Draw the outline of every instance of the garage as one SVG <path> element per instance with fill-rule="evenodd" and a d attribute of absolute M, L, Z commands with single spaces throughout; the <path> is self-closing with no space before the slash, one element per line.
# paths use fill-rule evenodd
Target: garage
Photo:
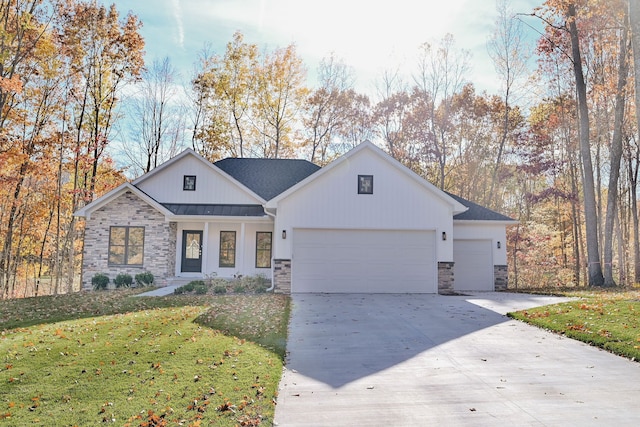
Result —
<path fill-rule="evenodd" d="M 454 240 L 453 248 L 454 266 L 454 291 L 494 291 L 494 285 L 492 251 L 492 240 Z"/>
<path fill-rule="evenodd" d="M 319 229 L 294 229 L 293 236 L 292 267 L 292 292 L 299 293 L 317 292 L 322 293 L 437 293 L 437 266 L 435 252 L 435 231 L 395 230 Z"/>

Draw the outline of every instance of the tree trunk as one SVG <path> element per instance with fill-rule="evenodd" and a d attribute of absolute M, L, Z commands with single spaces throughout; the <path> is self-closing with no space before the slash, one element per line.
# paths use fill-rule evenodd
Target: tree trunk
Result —
<path fill-rule="evenodd" d="M 576 14 L 575 7 L 572 3 L 568 8 L 567 16 L 571 41 L 573 65 L 576 83 L 576 89 L 578 100 L 579 134 L 580 147 L 583 169 L 583 183 L 585 218 L 586 229 L 588 282 L 589 286 L 603 286 L 604 280 L 599 251 L 598 226 L 598 219 L 596 209 L 595 188 L 592 162 L 590 148 L 590 131 L 586 87 L 583 73 L 578 31 L 575 21 Z"/>
<path fill-rule="evenodd" d="M 617 88 L 615 100 L 615 113 L 613 134 L 611 143 L 610 154 L 610 166 L 604 236 L 604 286 L 616 286 L 613 276 L 613 241 L 614 225 L 618 201 L 618 184 L 622 151 L 622 130 L 624 119 L 624 113 L 626 101 L 626 96 L 625 89 L 627 81 L 628 70 L 627 59 L 627 39 L 628 29 L 627 20 L 625 16 L 625 24 L 623 27 L 620 44 L 618 75 Z"/>
<path fill-rule="evenodd" d="M 629 19 L 631 31 L 631 41 L 633 52 L 633 64 L 635 88 L 635 105 L 640 107 L 640 2 L 633 0 L 629 0 Z M 636 190 L 637 186 L 637 162 L 636 169 L 631 181 L 632 185 L 632 204 L 634 232 L 634 259 L 635 283 L 640 283 L 640 244 L 638 241 L 639 235 L 639 231 Z M 640 141 L 640 108 L 635 107 L 636 117 L 636 127 L 639 133 L 637 140 Z M 636 152 L 636 160 L 639 158 Z M 631 167 L 631 157 L 629 160 Z"/>

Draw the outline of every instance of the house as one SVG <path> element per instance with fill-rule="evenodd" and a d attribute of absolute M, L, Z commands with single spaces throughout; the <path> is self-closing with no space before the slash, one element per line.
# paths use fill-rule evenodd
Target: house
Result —
<path fill-rule="evenodd" d="M 455 291 L 507 289 L 506 226 L 515 223 L 512 219 L 451 194 L 442 191 L 407 168 L 370 142 L 364 142 L 323 168 L 303 160 L 230 158 L 211 163 L 189 149 L 130 183 L 125 183 L 75 213 L 86 220 L 82 277 L 83 287 L 88 288 L 95 273 L 104 273 L 112 278 L 121 273 L 152 272 L 160 286 L 213 275 L 220 277 L 262 274 L 272 279 L 275 292 L 451 293 Z"/>

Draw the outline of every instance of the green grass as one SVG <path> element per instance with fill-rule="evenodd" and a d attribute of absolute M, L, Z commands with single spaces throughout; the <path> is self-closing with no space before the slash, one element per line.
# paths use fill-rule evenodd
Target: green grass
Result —
<path fill-rule="evenodd" d="M 278 383 L 281 375 L 289 307 L 289 297 L 270 294 L 259 295 L 140 298 L 131 297 L 137 290 L 106 291 L 0 302 L 0 425 L 31 425 L 82 426 L 107 424 L 137 426 L 196 425 L 271 425 Z"/>
<path fill-rule="evenodd" d="M 607 350 L 615 354 L 635 360 L 640 360 L 640 291 L 590 291 L 576 292 L 566 292 L 566 296 L 573 296 L 579 298 L 570 302 L 530 309 L 508 314 L 513 318 L 541 327 Z"/>

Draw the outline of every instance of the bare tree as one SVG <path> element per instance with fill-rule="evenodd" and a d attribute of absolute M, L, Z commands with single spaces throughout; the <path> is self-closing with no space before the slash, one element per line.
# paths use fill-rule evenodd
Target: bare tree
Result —
<path fill-rule="evenodd" d="M 125 154 L 138 171 L 144 173 L 148 172 L 177 153 L 184 145 L 185 114 L 179 98 L 179 88 L 176 81 L 178 76 L 168 57 L 161 61 L 155 60 L 150 68 L 143 73 L 138 92 L 130 100 L 129 115 L 132 119 L 130 133 L 131 143 L 124 147 Z"/>
<path fill-rule="evenodd" d="M 501 78 L 503 107 L 502 127 L 492 174 L 490 187 L 485 204 L 492 205 L 494 200 L 494 191 L 501 164 L 506 143 L 509 136 L 509 119 L 513 94 L 517 82 L 527 71 L 527 63 L 531 49 L 527 44 L 523 36 L 521 21 L 514 19 L 513 14 L 509 6 L 509 0 L 496 0 L 496 7 L 498 14 L 493 32 L 487 44 L 488 50 L 496 71 Z"/>
<path fill-rule="evenodd" d="M 318 70 L 320 87 L 313 91 L 306 101 L 303 108 L 303 122 L 307 149 L 311 151 L 310 162 L 318 161 L 322 164 L 326 164 L 330 159 L 328 153 L 333 140 L 339 129 L 347 119 L 349 99 L 348 95 L 353 86 L 353 76 L 345 63 L 340 61 L 333 55 L 322 60 Z"/>
<path fill-rule="evenodd" d="M 418 56 L 418 69 L 413 78 L 418 91 L 425 95 L 421 98 L 429 101 L 427 107 L 429 112 L 431 132 L 429 141 L 421 141 L 426 145 L 427 151 L 438 161 L 439 173 L 438 186 L 444 188 L 446 169 L 449 153 L 448 139 L 450 130 L 450 121 L 451 101 L 454 95 L 461 90 L 466 82 L 466 76 L 470 68 L 470 55 L 468 51 L 454 49 L 454 40 L 453 35 L 447 33 L 436 47 L 426 42 L 420 48 L 420 52 Z"/>

